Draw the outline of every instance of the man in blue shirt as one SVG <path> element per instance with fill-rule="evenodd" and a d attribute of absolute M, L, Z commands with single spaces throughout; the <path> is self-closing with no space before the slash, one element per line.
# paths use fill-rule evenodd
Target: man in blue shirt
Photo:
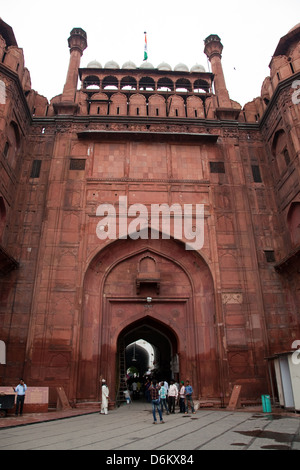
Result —
<path fill-rule="evenodd" d="M 25 394 L 27 389 L 27 387 L 22 378 L 20 381 L 17 387 L 15 389 L 13 386 L 13 390 L 17 393 L 16 408 L 15 414 L 18 415 L 19 409 L 20 407 L 20 416 L 22 415 L 23 411 L 23 407 L 25 398 Z"/>
<path fill-rule="evenodd" d="M 188 380 L 186 382 L 185 393 L 186 403 L 185 414 L 189 413 L 188 412 L 188 406 L 189 402 L 192 410 L 192 413 L 195 414 L 195 411 L 192 397 L 193 391 L 193 389 Z"/>
<path fill-rule="evenodd" d="M 163 408 L 165 407 L 168 415 L 169 413 L 169 412 L 167 404 L 167 399 L 166 401 L 167 395 L 167 391 L 165 385 L 164 387 L 164 382 L 161 382 L 160 384 L 160 388 L 159 392 L 161 407 L 161 411 L 163 414 Z"/>

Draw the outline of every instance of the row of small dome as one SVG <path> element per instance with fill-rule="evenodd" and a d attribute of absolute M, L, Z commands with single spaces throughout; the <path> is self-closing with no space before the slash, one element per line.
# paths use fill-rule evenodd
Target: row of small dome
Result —
<path fill-rule="evenodd" d="M 195 64 L 189 71 L 189 69 L 186 64 L 182 63 L 178 63 L 174 68 L 174 72 L 194 72 L 201 73 L 206 72 L 204 66 L 199 64 Z M 156 69 L 149 61 L 144 61 L 138 68 L 132 61 L 128 61 L 123 64 L 121 68 L 129 70 L 140 68 L 141 69 Z M 157 69 L 163 71 L 172 71 L 171 66 L 165 62 L 161 62 L 156 68 Z M 121 69 L 118 63 L 112 60 L 105 64 L 104 68 L 115 69 Z M 87 64 L 87 68 L 102 68 L 102 65 L 98 61 L 94 60 Z"/>

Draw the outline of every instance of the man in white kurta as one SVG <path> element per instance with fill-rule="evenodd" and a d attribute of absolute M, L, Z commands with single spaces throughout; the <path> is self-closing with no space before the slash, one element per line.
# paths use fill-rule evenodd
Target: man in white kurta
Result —
<path fill-rule="evenodd" d="M 102 383 L 102 394 L 101 409 L 100 414 L 108 414 L 108 404 L 109 394 L 109 390 L 106 384 L 106 382 L 103 378 Z"/>

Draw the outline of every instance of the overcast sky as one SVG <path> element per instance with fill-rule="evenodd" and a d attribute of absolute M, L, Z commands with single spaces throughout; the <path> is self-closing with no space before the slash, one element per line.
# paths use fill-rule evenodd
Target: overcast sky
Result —
<path fill-rule="evenodd" d="M 155 67 L 162 61 L 169 63 L 173 69 L 178 63 L 183 62 L 190 68 L 197 63 L 201 64 L 208 70 L 207 56 L 203 53 L 204 45 L 203 41 L 209 34 L 218 34 L 224 47 L 222 61 L 227 86 L 231 98 L 243 105 L 259 95 L 264 78 L 269 75 L 269 63 L 279 41 L 290 29 L 300 22 L 300 0 L 250 0 L 215 0 L 211 1 L 195 0 L 154 0 L 150 1 L 124 0 L 72 0 L 53 0 L 48 2 L 39 0 L 14 0 L 10 2 L 1 0 L 0 17 L 13 28 L 19 47 L 24 48 L 25 64 L 31 75 L 32 87 L 49 100 L 63 91 L 69 60 L 69 51 L 67 40 L 72 27 L 82 27 L 87 33 L 88 47 L 81 58 L 81 67 L 85 67 L 91 60 L 97 60 L 104 66 L 107 61 L 114 60 L 121 66 L 129 59 L 139 66 L 143 63 L 144 41 L 144 31 L 147 31 L 148 45 L 148 61 Z"/>

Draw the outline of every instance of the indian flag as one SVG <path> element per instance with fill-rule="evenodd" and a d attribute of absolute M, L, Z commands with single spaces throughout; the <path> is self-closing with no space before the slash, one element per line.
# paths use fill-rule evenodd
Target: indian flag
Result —
<path fill-rule="evenodd" d="M 147 43 L 147 34 L 148 33 L 144 32 L 145 36 L 144 52 L 144 61 L 148 59 Z"/>

